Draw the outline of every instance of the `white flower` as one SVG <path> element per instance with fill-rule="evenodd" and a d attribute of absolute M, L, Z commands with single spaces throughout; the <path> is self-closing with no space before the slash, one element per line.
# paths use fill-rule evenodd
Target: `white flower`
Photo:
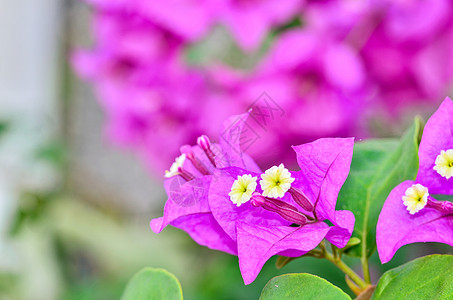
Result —
<path fill-rule="evenodd" d="M 178 169 L 182 167 L 184 163 L 186 158 L 186 154 L 181 154 L 180 156 L 176 158 L 174 163 L 171 165 L 170 170 L 166 170 L 165 173 L 165 178 L 169 178 L 178 175 L 179 173 Z"/>
<path fill-rule="evenodd" d="M 240 176 L 234 182 L 228 195 L 230 196 L 231 201 L 239 207 L 241 205 L 246 202 L 250 200 L 252 193 L 256 190 L 257 184 L 257 177 L 252 177 L 249 173 L 244 175 Z"/>
<path fill-rule="evenodd" d="M 286 192 L 290 189 L 292 183 L 295 179 L 291 177 L 290 172 L 285 168 L 283 164 L 280 164 L 278 167 L 274 166 L 269 169 L 265 171 L 265 173 L 260 175 L 262 179 L 260 182 L 261 187 L 263 190 L 263 195 L 267 197 L 276 198 L 280 198 L 284 196 Z"/>
<path fill-rule="evenodd" d="M 425 207 L 427 203 L 428 197 L 429 196 L 428 189 L 420 184 L 414 184 L 406 190 L 405 194 L 406 195 L 402 197 L 403 203 L 406 206 L 409 213 L 413 215 Z"/>
<path fill-rule="evenodd" d="M 432 168 L 439 173 L 439 174 L 447 179 L 453 177 L 453 149 L 450 149 L 445 151 L 441 149 L 441 152 L 437 157 L 435 161 L 435 166 Z"/>

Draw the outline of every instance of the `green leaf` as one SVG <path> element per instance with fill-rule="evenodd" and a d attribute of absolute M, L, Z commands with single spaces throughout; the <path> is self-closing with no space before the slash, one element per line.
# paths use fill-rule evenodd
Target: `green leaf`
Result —
<path fill-rule="evenodd" d="M 154 299 L 158 300 L 162 299 L 175 300 L 183 300 L 180 283 L 174 275 L 163 269 L 144 268 L 141 271 L 134 275 L 128 283 L 121 299 L 124 300 L 152 300 Z"/>
<path fill-rule="evenodd" d="M 361 242 L 361 240 L 359 238 L 355 237 L 351 237 L 345 247 L 342 248 L 338 250 L 341 254 L 342 253 L 355 246 L 360 244 Z"/>
<path fill-rule="evenodd" d="M 453 299 L 453 256 L 449 255 L 430 255 L 412 261 L 394 269 L 388 271 L 380 278 L 372 299 L 376 300 L 383 299 L 390 299 L 394 300 L 399 299 Z"/>
<path fill-rule="evenodd" d="M 266 285 L 263 290 L 259 299 L 262 300 L 279 300 L 283 299 L 306 300 L 314 299 L 337 300 L 351 300 L 351 298 L 339 288 L 324 279 L 314 275 L 303 273 L 305 274 L 286 274 L 272 278 Z"/>
<path fill-rule="evenodd" d="M 371 256 L 376 247 L 376 231 L 377 220 L 382 207 L 388 195 L 393 188 L 404 180 L 415 179 L 418 168 L 418 147 L 422 130 L 421 120 L 416 118 L 413 125 L 400 140 L 386 139 L 373 139 L 355 144 L 350 173 L 340 192 L 337 204 L 337 209 L 353 211 L 356 220 L 354 231 L 352 236 L 360 239 L 361 243 L 344 252 L 349 255 L 367 257 Z"/>

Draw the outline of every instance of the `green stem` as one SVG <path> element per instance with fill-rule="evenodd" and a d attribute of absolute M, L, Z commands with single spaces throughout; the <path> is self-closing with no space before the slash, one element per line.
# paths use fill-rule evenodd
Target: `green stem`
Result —
<path fill-rule="evenodd" d="M 362 265 L 362 269 L 364 277 L 365 282 L 369 284 L 371 283 L 370 277 L 369 266 L 368 259 L 365 252 L 365 255 L 362 255 L 361 261 Z"/>
<path fill-rule="evenodd" d="M 364 280 L 347 265 L 340 259 L 336 259 L 333 255 L 326 251 L 324 255 L 325 255 L 325 258 L 334 264 L 342 271 L 353 281 L 357 284 L 360 288 L 365 289 L 368 285 Z"/>
<path fill-rule="evenodd" d="M 334 258 L 337 260 L 341 260 L 341 256 L 339 255 L 336 247 L 332 244 L 331 245 L 332 253 Z"/>
<path fill-rule="evenodd" d="M 341 257 L 336 257 L 327 251 L 325 241 L 323 240 L 319 245 L 323 253 L 325 258 L 334 264 L 353 281 L 362 289 L 365 289 L 369 284 L 366 282 L 356 273 L 348 266 L 341 260 Z M 332 248 L 333 250 L 334 252 L 334 248 Z"/>

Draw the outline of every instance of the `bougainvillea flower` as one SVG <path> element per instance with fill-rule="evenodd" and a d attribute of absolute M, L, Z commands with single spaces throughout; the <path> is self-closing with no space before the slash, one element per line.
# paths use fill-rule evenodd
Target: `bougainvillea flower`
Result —
<path fill-rule="evenodd" d="M 361 125 L 371 108 L 381 108 L 396 112 L 415 101 L 435 100 L 445 93 L 453 78 L 453 5 L 450 0 L 416 1 L 345 1 L 263 0 L 255 1 L 233 0 L 174 0 L 164 1 L 134 0 L 86 0 L 93 8 L 92 30 L 94 42 L 92 50 L 78 52 L 72 58 L 73 64 L 79 75 L 93 84 L 106 116 L 108 137 L 118 145 L 131 148 L 143 157 L 153 173 L 160 175 L 176 157 L 180 145 L 189 143 L 202 133 L 215 137 L 224 117 L 243 112 L 258 101 L 254 101 L 265 91 L 277 105 L 278 114 L 286 115 L 278 120 L 269 117 L 263 127 L 267 138 L 247 150 L 265 164 L 290 163 L 292 154 L 288 146 L 330 136 L 365 136 L 369 134 Z M 210 29 L 220 23 L 226 26 L 243 50 L 255 50 L 264 45 L 252 60 L 236 59 L 236 55 L 220 55 L 227 60 L 201 59 L 207 63 L 198 64 L 196 56 L 205 57 L 212 50 L 229 48 L 229 39 L 223 39 Z M 215 81 L 215 65 L 230 64 L 232 72 L 242 74 L 232 80 L 229 87 Z M 300 26 L 293 20 L 300 17 L 302 21 Z"/>
<path fill-rule="evenodd" d="M 425 127 L 420 145 L 419 152 L 420 167 L 417 177 L 417 181 L 428 187 L 433 194 L 446 194 L 453 195 L 453 106 L 453 101 L 447 97 L 442 103 L 439 108 L 428 121 Z"/>
<path fill-rule="evenodd" d="M 271 28 L 277 25 L 283 24 L 288 21 L 297 14 L 297 10 L 301 8 L 303 0 L 288 0 L 283 2 L 278 0 L 250 1 L 231 0 L 224 0 L 217 4 L 217 13 L 219 18 L 231 31 L 240 47 L 247 51 L 255 51 Z"/>
<path fill-rule="evenodd" d="M 254 157 L 258 155 L 275 164 L 282 162 L 288 164 L 292 161 L 292 154 L 285 149 L 297 143 L 312 141 L 320 137 L 333 136 L 348 136 L 355 122 L 360 122 L 360 115 L 367 104 L 365 97 L 368 91 L 363 65 L 357 53 L 347 45 L 331 40 L 327 35 L 319 36 L 315 31 L 299 29 L 293 29 L 279 35 L 274 44 L 261 63 L 258 69 L 253 75 L 242 87 L 241 97 L 247 99 L 254 99 L 265 90 L 278 105 L 278 109 L 284 112 L 284 118 L 271 122 L 270 118 L 266 125 L 266 139 L 256 146 L 274 150 L 265 152 L 253 148 L 249 151 Z M 281 152 L 277 161 L 271 156 L 277 149 Z M 281 122 L 285 122 L 285 132 L 281 130 Z M 299 120 L 296 122 L 286 122 L 286 120 Z M 278 115 L 278 111 L 274 110 L 273 114 Z"/>
<path fill-rule="evenodd" d="M 453 245 L 453 233 L 451 229 L 453 224 L 453 203 L 446 201 L 440 202 L 431 197 L 428 193 L 453 195 L 453 180 L 451 176 L 453 168 L 453 101 L 447 97 L 442 103 L 439 108 L 431 117 L 425 126 L 419 149 L 419 168 L 416 181 L 405 181 L 392 190 L 384 205 L 380 214 L 377 226 L 377 246 L 380 258 L 383 263 L 388 262 L 399 248 L 407 244 L 418 242 L 438 242 Z"/>
<path fill-rule="evenodd" d="M 165 205 L 163 217 L 151 220 L 150 226 L 154 232 L 158 233 L 169 224 L 185 231 L 198 243 L 207 247 L 233 254 L 237 254 L 236 242 L 229 237 L 213 217 L 208 201 L 208 193 L 214 171 L 219 167 L 236 166 L 249 169 L 255 172 L 260 172 L 259 168 L 249 156 L 241 151 L 240 139 L 236 139 L 241 133 L 248 114 L 232 117 L 225 122 L 223 134 L 219 144 L 214 144 L 205 136 L 198 137 L 197 146 L 181 146 L 181 154 L 165 174 L 166 180 L 164 184 L 168 199 Z"/>
<path fill-rule="evenodd" d="M 378 88 L 379 102 L 387 105 L 386 109 L 390 112 L 396 112 L 405 106 L 421 100 L 429 100 L 434 101 L 447 92 L 448 87 L 452 80 L 451 71 L 447 71 L 452 64 L 453 52 L 453 45 L 449 36 L 451 31 L 453 6 L 450 0 L 436 0 L 431 2 L 408 1 L 382 1 L 375 13 L 373 18 L 367 18 L 375 24 L 373 31 L 364 36 L 362 54 L 369 73 Z M 383 59 L 390 63 L 382 64 Z"/>
<path fill-rule="evenodd" d="M 290 172 L 283 165 L 272 167 L 263 174 L 242 168 L 230 167 L 216 170 L 210 186 L 209 203 L 214 217 L 231 239 L 237 242 L 239 265 L 245 284 L 253 282 L 264 264 L 270 257 L 277 254 L 295 257 L 303 255 L 313 249 L 325 238 L 337 247 L 344 248 L 351 235 L 354 224 L 354 215 L 348 211 L 334 211 L 339 190 L 348 176 L 353 150 L 353 138 L 320 139 L 314 142 L 293 147 L 301 170 L 296 172 Z M 242 182 L 245 175 L 258 179 L 261 183 L 257 185 L 251 180 L 242 185 L 245 198 L 239 206 L 235 200 L 238 196 L 236 190 L 233 198 L 229 192 L 236 189 L 238 180 Z M 268 196 L 264 196 L 264 191 L 261 187 L 268 190 Z M 333 226 L 328 225 L 325 220 L 330 221 Z"/>
<path fill-rule="evenodd" d="M 383 207 L 377 225 L 377 234 L 376 239 L 379 256 L 382 263 L 389 262 L 398 249 L 405 245 L 418 242 L 438 242 L 447 244 L 453 246 L 453 203 L 446 201 L 437 201 L 429 195 L 429 188 L 413 181 L 405 181 L 392 190 Z"/>
<path fill-rule="evenodd" d="M 448 0 L 436 0 L 427 2 L 413 1 L 348 1 L 335 0 L 331 1 L 308 1 L 304 14 L 303 20 L 320 35 L 334 35 L 336 41 L 342 41 L 351 46 L 358 52 L 365 65 L 368 78 L 376 89 L 373 95 L 372 107 L 383 109 L 389 115 L 395 115 L 403 109 L 417 101 L 434 101 L 446 93 L 452 81 L 453 48 L 452 37 L 452 24 L 453 3 Z M 382 64 L 382 60 L 390 63 Z"/>
<path fill-rule="evenodd" d="M 151 20 L 170 30 L 175 34 L 181 36 L 190 41 L 200 40 L 210 30 L 215 13 L 214 9 L 215 7 L 211 1 L 201 0 L 194 1 L 192 0 L 187 0 L 153 1 L 137 1 L 136 8 Z"/>

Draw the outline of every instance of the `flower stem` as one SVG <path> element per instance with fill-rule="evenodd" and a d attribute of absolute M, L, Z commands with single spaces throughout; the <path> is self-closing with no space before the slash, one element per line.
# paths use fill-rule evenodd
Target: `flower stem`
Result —
<path fill-rule="evenodd" d="M 362 268 L 363 273 L 365 282 L 369 284 L 371 283 L 370 277 L 369 266 L 368 259 L 365 254 L 365 256 L 362 256 L 361 260 Z"/>
<path fill-rule="evenodd" d="M 337 260 L 341 260 L 341 256 L 339 255 L 336 247 L 332 244 L 331 245 L 332 253 L 334 258 Z"/>
<path fill-rule="evenodd" d="M 356 273 L 347 265 L 341 260 L 341 257 L 336 257 L 327 251 L 325 245 L 325 241 L 322 241 L 319 246 L 324 254 L 324 258 L 325 258 L 334 264 L 354 282 L 362 289 L 365 289 L 369 284 L 366 282 Z"/>
<path fill-rule="evenodd" d="M 364 280 L 347 265 L 340 259 L 335 259 L 333 255 L 327 252 L 324 254 L 325 258 L 334 264 L 342 271 L 353 281 L 357 284 L 360 288 L 365 289 L 368 285 Z"/>

